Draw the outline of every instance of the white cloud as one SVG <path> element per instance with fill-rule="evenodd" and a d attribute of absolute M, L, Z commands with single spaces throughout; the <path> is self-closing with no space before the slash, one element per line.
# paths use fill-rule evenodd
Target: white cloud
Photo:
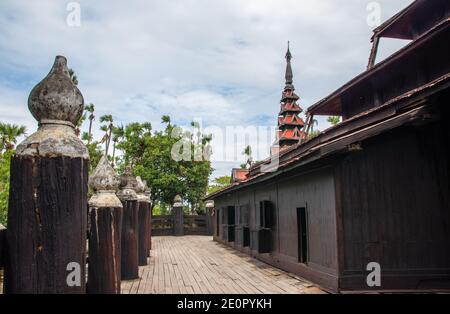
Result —
<path fill-rule="evenodd" d="M 334 90 L 365 68 L 370 47 L 371 30 L 366 23 L 368 1 L 354 0 L 337 1 L 333 0 L 312 1 L 300 0 L 189 0 L 81 1 L 81 27 L 69 27 L 66 23 L 66 1 L 42 0 L 38 1 L 2 0 L 0 6 L 0 119 L 25 124 L 32 128 L 35 124 L 26 108 L 26 98 L 32 87 L 48 73 L 55 55 L 62 54 L 68 58 L 69 65 L 76 70 L 85 100 L 96 104 L 98 115 L 112 113 L 118 122 L 151 121 L 157 128 L 162 114 L 170 114 L 175 123 L 187 125 L 192 118 L 201 118 L 206 125 L 245 125 L 254 123 L 275 124 L 283 82 L 286 42 L 291 40 L 295 84 L 302 99 L 300 103 L 304 109 Z M 384 20 L 409 4 L 412 0 L 379 0 Z M 319 127 L 327 126 L 321 118 Z M 386 56 L 389 46 L 380 54 Z"/>

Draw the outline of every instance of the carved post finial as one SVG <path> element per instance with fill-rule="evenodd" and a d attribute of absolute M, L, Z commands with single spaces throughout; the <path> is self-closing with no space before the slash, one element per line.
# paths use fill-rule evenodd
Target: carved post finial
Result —
<path fill-rule="evenodd" d="M 38 122 L 38 131 L 33 134 L 17 146 L 16 154 L 21 155 L 50 157 L 65 156 L 74 158 L 79 157 L 86 159 L 90 158 L 85 144 L 75 135 L 75 126 L 83 114 L 84 106 L 84 99 L 79 89 L 75 86 L 70 78 L 66 58 L 62 56 L 57 56 L 51 70 L 45 78 L 33 88 L 28 99 L 28 107 L 33 116 Z"/>
<path fill-rule="evenodd" d="M 138 201 L 141 202 L 145 202 L 149 203 L 150 201 L 148 188 L 145 181 L 142 180 L 140 176 L 138 176 L 136 177 L 137 185 L 136 192 L 138 197 Z"/>
<path fill-rule="evenodd" d="M 182 198 L 179 194 L 175 196 L 173 204 L 173 207 L 181 207 L 183 206 L 182 202 Z"/>
<path fill-rule="evenodd" d="M 124 173 L 121 175 L 120 180 L 120 186 L 119 184 L 120 189 L 117 194 L 117 195 L 121 201 L 134 200 L 138 200 L 138 197 L 136 192 L 137 182 L 135 177 L 133 176 L 132 171 L 130 166 L 126 166 Z"/>
<path fill-rule="evenodd" d="M 110 163 L 106 157 L 102 156 L 96 168 L 93 173 L 89 179 L 89 185 L 94 189 L 95 193 L 92 197 L 89 202 L 90 207 L 109 207 L 113 208 L 122 207 L 122 204 L 118 198 L 115 194 L 119 187 L 120 182 L 120 178 L 112 167 Z"/>

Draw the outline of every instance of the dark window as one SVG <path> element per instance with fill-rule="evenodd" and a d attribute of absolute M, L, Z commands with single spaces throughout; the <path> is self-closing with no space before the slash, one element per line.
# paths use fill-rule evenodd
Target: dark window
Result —
<path fill-rule="evenodd" d="M 247 227 L 243 227 L 243 247 L 249 247 L 250 245 L 250 229 Z"/>
<path fill-rule="evenodd" d="M 273 227 L 274 223 L 274 207 L 271 201 L 261 201 L 260 204 L 260 226 L 261 228 L 270 229 Z"/>
<path fill-rule="evenodd" d="M 298 239 L 298 250 L 299 262 L 302 263 L 307 263 L 308 259 L 308 234 L 307 216 L 306 209 L 307 208 L 303 207 L 301 208 L 297 208 L 297 217 Z"/>
<path fill-rule="evenodd" d="M 216 216 L 216 235 L 219 236 L 220 234 L 220 216 L 221 210 L 219 209 L 217 209 Z"/>
<path fill-rule="evenodd" d="M 236 223 L 235 208 L 234 206 L 233 206 L 228 206 L 228 225 L 233 225 L 233 227 Z"/>
<path fill-rule="evenodd" d="M 236 222 L 235 207 L 233 206 L 228 206 L 227 218 L 228 226 L 228 242 L 234 242 L 235 240 L 235 226 Z"/>

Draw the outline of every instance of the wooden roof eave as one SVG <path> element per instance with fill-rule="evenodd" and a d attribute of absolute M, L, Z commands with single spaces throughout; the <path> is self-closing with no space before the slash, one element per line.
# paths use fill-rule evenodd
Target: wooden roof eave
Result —
<path fill-rule="evenodd" d="M 368 111 L 343 122 L 327 130 L 314 139 L 287 150 L 284 156 L 280 156 L 279 170 L 272 173 L 259 173 L 248 179 L 238 184 L 233 185 L 206 197 L 205 200 L 212 199 L 223 194 L 229 193 L 237 189 L 268 180 L 283 173 L 312 162 L 316 160 L 338 152 L 348 147 L 348 145 L 374 136 L 383 133 L 406 123 L 425 116 L 430 116 L 427 107 L 423 105 L 424 99 L 443 89 L 450 88 L 450 72 L 436 80 L 421 87 L 406 93 L 386 103 L 386 104 Z M 270 159 L 258 163 L 258 167 L 270 161 Z M 289 156 L 289 159 L 282 161 L 285 156 Z"/>
<path fill-rule="evenodd" d="M 438 34 L 442 30 L 446 28 L 447 24 L 450 24 L 450 18 L 447 18 L 423 34 L 418 38 L 384 60 L 375 65 L 371 68 L 363 72 L 336 90 L 328 96 L 317 102 L 307 109 L 306 114 L 319 115 L 330 115 L 341 116 L 341 102 L 340 98 L 343 93 L 355 85 L 366 79 L 375 73 L 387 67 L 392 63 L 403 57 L 403 56 L 413 52 L 416 47 L 421 45 Z"/>
<path fill-rule="evenodd" d="M 372 41 L 377 37 L 384 37 L 402 39 L 413 39 L 410 34 L 397 33 L 393 30 L 396 26 L 396 23 L 406 15 L 413 10 L 423 2 L 422 0 L 416 0 L 405 8 L 389 19 L 376 28 L 373 32 Z M 391 30 L 392 35 L 387 36 L 383 35 Z"/>

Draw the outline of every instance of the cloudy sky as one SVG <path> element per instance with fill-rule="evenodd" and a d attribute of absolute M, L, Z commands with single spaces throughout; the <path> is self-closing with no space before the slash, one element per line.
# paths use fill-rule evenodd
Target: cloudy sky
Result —
<path fill-rule="evenodd" d="M 27 108 L 27 98 L 30 91 L 48 72 L 56 55 L 64 55 L 78 76 L 80 89 L 87 103 L 92 102 L 96 105 L 97 116 L 110 113 L 118 123 L 150 121 L 156 130 L 161 127 L 160 121 L 161 115 L 168 114 L 177 125 L 188 126 L 193 119 L 200 120 L 204 127 L 224 128 L 228 126 L 274 126 L 279 108 L 279 98 L 283 87 L 286 45 L 290 39 L 293 57 L 294 83 L 301 98 L 300 105 L 307 108 L 364 70 L 370 49 L 370 38 L 373 26 L 366 22 L 374 1 L 358 0 L 163 0 L 94 1 L 79 0 L 81 26 L 67 23 L 69 1 L 58 0 L 0 0 L 0 121 L 27 125 L 29 134 L 36 129 L 36 124 Z M 235 161 L 220 157 L 223 145 L 215 144 L 214 176 L 229 174 L 230 168 L 240 164 L 240 160 Z M 409 4 L 413 0 L 378 0 L 382 22 Z M 382 59 L 406 43 L 385 39 L 380 46 Z M 323 117 L 319 122 L 319 129 L 328 128 Z M 244 141 L 237 142 L 236 151 L 243 151 Z M 254 156 L 259 160 L 266 156 Z"/>

